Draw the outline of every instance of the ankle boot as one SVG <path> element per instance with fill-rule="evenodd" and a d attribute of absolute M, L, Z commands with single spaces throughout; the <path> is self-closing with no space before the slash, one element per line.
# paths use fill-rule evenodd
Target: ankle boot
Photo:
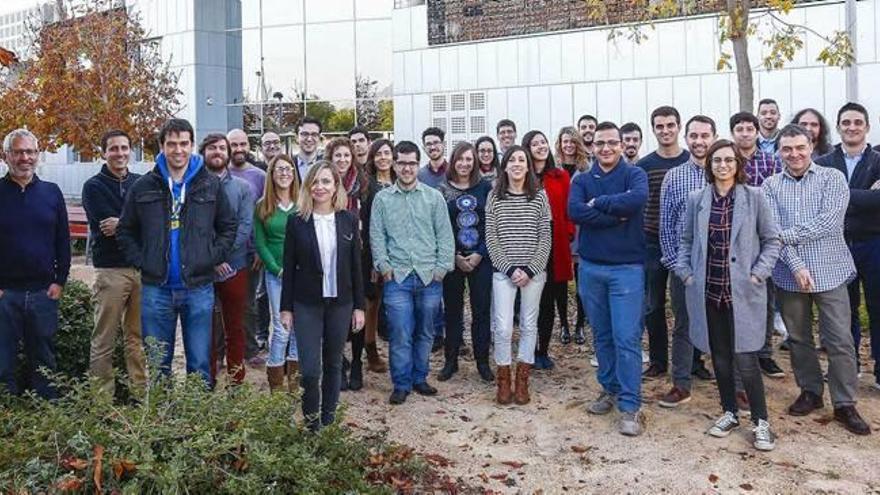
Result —
<path fill-rule="evenodd" d="M 582 324 L 576 326 L 574 334 L 574 340 L 577 345 L 584 345 L 586 341 L 584 327 Z"/>
<path fill-rule="evenodd" d="M 346 357 L 343 357 L 342 369 L 341 374 L 340 391 L 346 391 L 350 389 L 349 381 L 349 377 L 350 363 Z"/>
<path fill-rule="evenodd" d="M 567 322 L 563 324 L 560 334 L 560 343 L 567 346 L 571 341 L 571 334 Z"/>
<path fill-rule="evenodd" d="M 385 373 L 387 370 L 387 366 L 378 353 L 376 342 L 365 344 L 365 348 L 367 356 L 367 369 L 376 373 Z"/>
<path fill-rule="evenodd" d="M 477 361 L 477 369 L 481 379 L 487 382 L 491 382 L 495 380 L 495 378 L 487 359 L 482 359 Z"/>
<path fill-rule="evenodd" d="M 445 363 L 438 375 L 438 381 L 448 381 L 458 370 L 458 350 L 447 350 L 445 354 Z"/>
<path fill-rule="evenodd" d="M 513 394 L 511 388 L 511 369 L 510 365 L 499 365 L 497 368 L 497 385 L 496 402 L 502 405 L 506 405 L 511 403 L 513 399 Z"/>
<path fill-rule="evenodd" d="M 514 397 L 515 395 L 514 402 L 519 405 L 524 405 L 530 403 L 529 388 L 528 390 L 529 382 L 529 377 L 531 366 L 529 363 L 518 362 L 516 368 L 516 379 Z"/>
<path fill-rule="evenodd" d="M 285 373 L 283 364 L 282 366 L 267 366 L 266 369 L 268 382 L 270 390 L 273 393 L 283 391 Z"/>
<path fill-rule="evenodd" d="M 299 365 L 298 361 L 287 361 L 286 365 L 287 365 L 288 392 L 292 394 L 297 392 L 299 389 Z"/>
<path fill-rule="evenodd" d="M 363 387 L 362 360 L 358 359 L 359 360 L 353 360 L 351 364 L 349 384 L 349 389 L 352 391 L 357 391 L 362 389 Z"/>

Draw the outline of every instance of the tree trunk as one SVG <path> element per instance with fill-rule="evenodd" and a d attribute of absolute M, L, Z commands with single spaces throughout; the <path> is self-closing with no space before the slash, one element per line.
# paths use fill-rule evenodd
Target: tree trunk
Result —
<path fill-rule="evenodd" d="M 736 67 L 739 99 L 739 111 L 753 112 L 754 96 L 753 76 L 748 53 L 748 31 L 750 6 L 750 0 L 727 0 L 727 11 L 730 22 L 730 37 L 732 42 Z"/>

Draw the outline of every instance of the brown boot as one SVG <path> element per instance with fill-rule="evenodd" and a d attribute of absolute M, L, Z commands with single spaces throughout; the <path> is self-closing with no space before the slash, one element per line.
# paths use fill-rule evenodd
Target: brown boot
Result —
<path fill-rule="evenodd" d="M 515 403 L 519 405 L 524 405 L 530 402 L 528 383 L 531 365 L 527 363 L 519 362 L 516 368 L 516 378 L 514 398 Z"/>
<path fill-rule="evenodd" d="M 270 390 L 273 393 L 282 391 L 284 384 L 284 374 L 285 376 L 284 366 L 267 366 L 266 369 L 268 382 Z"/>
<path fill-rule="evenodd" d="M 287 361 L 287 369 L 288 389 L 289 393 L 293 393 L 298 392 L 299 388 L 299 365 L 298 361 Z"/>
<path fill-rule="evenodd" d="M 386 364 L 379 355 L 376 343 L 372 342 L 365 345 L 368 363 L 367 364 L 367 368 L 371 371 L 377 373 L 383 373 L 387 371 L 387 367 Z"/>
<path fill-rule="evenodd" d="M 498 404 L 505 405 L 510 404 L 513 398 L 513 394 L 511 388 L 511 369 L 510 365 L 498 365 L 496 371 L 496 377 L 497 389 L 496 400 Z"/>

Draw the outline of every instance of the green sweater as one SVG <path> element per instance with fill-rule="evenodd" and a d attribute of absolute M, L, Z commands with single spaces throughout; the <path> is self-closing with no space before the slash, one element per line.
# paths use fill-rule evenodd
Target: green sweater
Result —
<path fill-rule="evenodd" d="M 264 222 L 255 214 L 254 226 L 255 232 L 255 242 L 257 251 L 260 257 L 263 261 L 267 270 L 276 276 L 280 275 L 283 265 L 284 244 L 288 217 L 296 212 L 296 208 L 294 207 L 286 212 L 279 208 L 276 208 L 273 214 Z"/>

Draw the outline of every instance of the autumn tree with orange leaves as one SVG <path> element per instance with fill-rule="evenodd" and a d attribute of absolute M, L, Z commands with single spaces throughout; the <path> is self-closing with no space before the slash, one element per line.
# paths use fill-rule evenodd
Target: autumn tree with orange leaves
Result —
<path fill-rule="evenodd" d="M 126 131 L 132 138 L 133 144 L 151 141 L 162 123 L 179 109 L 178 75 L 170 70 L 170 62 L 161 58 L 156 44 L 149 42 L 138 18 L 123 7 L 114 8 L 108 0 L 92 0 L 68 9 L 59 8 L 61 20 L 34 27 L 34 57 L 16 63 L 0 74 L 0 136 L 15 128 L 25 127 L 35 133 L 46 150 L 53 151 L 65 144 L 72 146 L 85 161 L 98 155 L 101 135 L 108 129 L 117 128 Z"/>

